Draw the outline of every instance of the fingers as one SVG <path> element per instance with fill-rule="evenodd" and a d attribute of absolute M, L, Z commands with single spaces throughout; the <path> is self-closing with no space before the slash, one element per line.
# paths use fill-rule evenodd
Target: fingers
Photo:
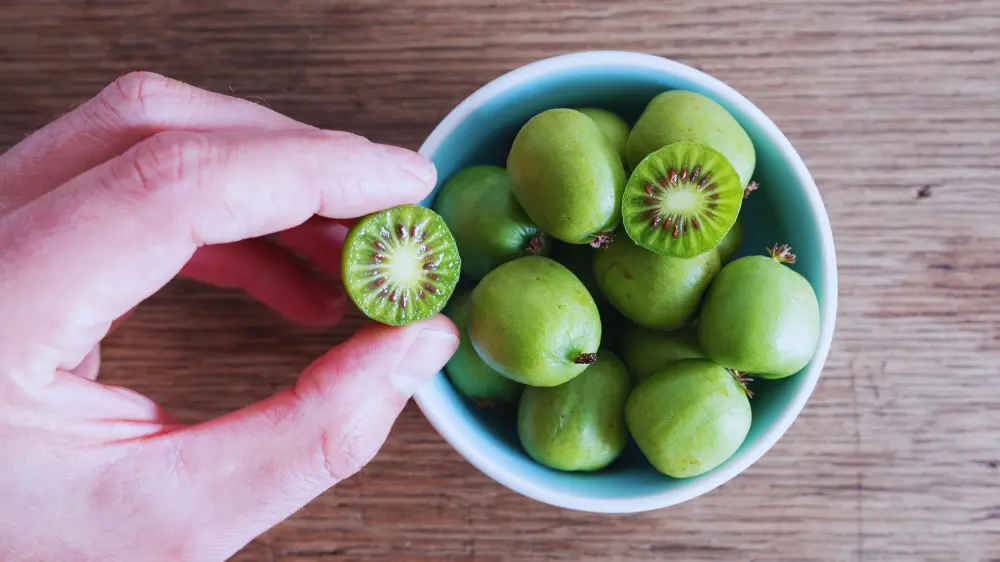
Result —
<path fill-rule="evenodd" d="M 93 347 L 87 354 L 79 365 L 69 371 L 72 374 L 93 381 L 97 379 L 99 373 L 101 362 L 100 344 Z"/>
<path fill-rule="evenodd" d="M 331 275 L 336 277 L 340 277 L 341 251 L 349 226 L 342 221 L 337 221 L 319 217 L 315 217 L 299 226 L 279 233 L 278 237 L 281 242 Z"/>
<path fill-rule="evenodd" d="M 74 367 L 107 331 L 109 323 L 155 292 L 181 270 L 199 246 L 229 243 L 286 230 L 305 222 L 316 213 L 331 218 L 353 217 L 399 204 L 418 202 L 429 193 L 437 177 L 432 163 L 405 149 L 375 144 L 350 134 L 319 131 L 281 131 L 250 134 L 166 132 L 154 136 L 119 156 L 73 179 L 67 184 L 0 219 L 0 261 L 18 276 L 0 276 L 0 355 L 31 360 L 22 369 L 45 370 Z"/>
<path fill-rule="evenodd" d="M 219 287 L 240 289 L 294 322 L 312 326 L 325 326 L 337 322 L 347 309 L 347 297 L 343 290 L 320 277 L 287 251 L 270 241 L 258 238 L 226 244 L 206 246 L 199 249 L 181 271 L 182 275 Z M 325 251 L 339 256 L 340 246 L 327 246 Z"/>
<path fill-rule="evenodd" d="M 184 130 L 197 132 L 251 130 L 304 130 L 312 128 L 255 103 L 234 97 L 212 93 L 153 73 L 135 72 L 118 78 L 95 97 L 31 135 L 0 158 L 0 213 L 20 207 L 76 176 L 124 152 L 134 145 L 160 132 L 171 130 Z"/>
<path fill-rule="evenodd" d="M 185 486 L 176 501 L 195 506 L 187 512 L 203 518 L 196 527 L 202 535 L 216 542 L 212 550 L 222 559 L 285 518 L 336 483 L 352 475 L 371 460 L 385 440 L 397 416 L 417 388 L 440 369 L 456 349 L 459 340 L 453 324 L 441 315 L 427 321 L 399 328 L 376 326 L 367 328 L 314 362 L 303 374 L 294 388 L 234 414 L 163 437 L 176 446 L 176 453 L 168 456 L 183 458 Z"/>

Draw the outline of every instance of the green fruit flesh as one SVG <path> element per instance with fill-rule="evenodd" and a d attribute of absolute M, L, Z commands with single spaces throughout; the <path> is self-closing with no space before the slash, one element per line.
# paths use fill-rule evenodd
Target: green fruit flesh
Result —
<path fill-rule="evenodd" d="M 641 326 L 662 330 L 674 330 L 689 324 L 696 314 L 702 297 L 720 267 L 718 253 L 711 250 L 689 260 L 659 255 L 639 247 L 628 236 L 618 236 L 608 248 L 595 252 L 594 273 L 601 291 L 621 314 Z"/>
<path fill-rule="evenodd" d="M 523 390 L 523 385 L 507 378 L 491 368 L 481 359 L 475 351 L 468 336 L 467 327 L 468 308 L 471 294 L 470 289 L 459 289 L 451 298 L 444 312 L 455 324 L 460 334 L 460 345 L 445 367 L 445 371 L 453 386 L 462 394 L 482 406 L 507 405 L 516 404 Z"/>
<path fill-rule="evenodd" d="M 654 330 L 635 325 L 629 325 L 622 337 L 623 359 L 635 385 L 639 383 L 653 374 L 674 362 L 684 359 L 706 357 L 698 342 L 696 329 L 692 326 L 673 331 L 664 331 Z"/>
<path fill-rule="evenodd" d="M 629 376 L 620 360 L 607 350 L 600 349 L 596 362 L 571 381 L 552 388 L 527 388 L 519 404 L 517 432 L 525 451 L 536 461 L 551 468 L 567 471 L 594 471 L 604 468 L 616 459 L 624 449 L 629 435 L 623 414 L 630 390 Z"/>
<path fill-rule="evenodd" d="M 747 256 L 727 264 L 716 277 L 706 295 L 699 321 L 699 341 L 707 356 L 720 365 L 765 378 L 780 378 L 795 374 L 808 364 L 818 347 L 820 329 L 819 310 L 816 294 L 807 280 L 789 267 L 767 256 Z"/>
<path fill-rule="evenodd" d="M 571 244 L 599 244 L 620 222 L 621 197 L 625 182 L 625 173 L 620 159 L 593 120 L 581 113 L 570 109 L 554 109 L 540 113 L 528 121 L 517 134 L 507 159 L 507 169 L 513 193 L 529 217 L 541 228 L 555 238 Z"/>
<path fill-rule="evenodd" d="M 742 216 L 739 216 L 736 221 L 719 244 L 717 248 L 720 258 L 724 262 L 728 262 L 733 256 L 737 254 L 743 242 L 744 230 Z"/>
<path fill-rule="evenodd" d="M 628 428 L 643 454 L 658 471 L 675 478 L 686 478 L 699 475 L 715 468 L 727 460 L 737 451 L 749 432 L 752 416 L 750 404 L 743 387 L 727 370 L 709 361 L 700 359 L 685 359 L 673 363 L 643 381 L 632 393 L 626 405 L 626 417 Z"/>
<path fill-rule="evenodd" d="M 628 236 L 641 246 L 658 254 L 689 258 L 707 252 L 717 247 L 737 219 L 743 200 L 743 190 L 733 168 L 721 153 L 701 145 L 681 142 L 665 146 L 650 154 L 640 163 L 631 176 L 624 191 L 622 207 L 623 223 Z"/>
<path fill-rule="evenodd" d="M 741 187 L 746 187 L 750 182 L 757 161 L 753 143 L 738 121 L 720 104 L 702 94 L 681 90 L 671 90 L 656 96 L 647 106 L 631 130 L 626 147 L 626 155 L 629 166 L 634 170 L 646 156 L 666 145 L 681 141 L 703 144 L 723 154 L 739 175 Z"/>
<path fill-rule="evenodd" d="M 389 325 L 403 325 L 429 318 L 441 311 L 456 287 L 460 275 L 461 261 L 454 238 L 442 218 L 428 208 L 412 205 L 402 205 L 371 214 L 358 220 L 345 237 L 342 256 L 342 281 L 349 296 L 358 308 L 371 319 Z"/>
<path fill-rule="evenodd" d="M 625 149 L 630 130 L 629 126 L 621 117 L 614 113 L 603 109 L 595 108 L 577 108 L 576 110 L 591 118 L 602 132 L 623 162 L 625 161 Z"/>
<path fill-rule="evenodd" d="M 468 321 L 469 337 L 478 355 L 491 367 L 511 379 L 532 386 L 554 386 L 575 378 L 593 361 L 601 340 L 601 320 L 596 304 L 584 285 L 566 268 L 553 260 L 543 257 L 525 257 L 505 263 L 487 274 L 473 291 Z"/>
<path fill-rule="evenodd" d="M 496 166 L 474 166 L 462 170 L 454 176 L 442 187 L 435 200 L 434 207 L 450 229 L 456 241 L 462 260 L 463 273 L 477 280 L 502 263 L 527 255 L 548 255 L 552 240 L 535 225 L 520 206 L 511 192 L 506 170 Z"/>

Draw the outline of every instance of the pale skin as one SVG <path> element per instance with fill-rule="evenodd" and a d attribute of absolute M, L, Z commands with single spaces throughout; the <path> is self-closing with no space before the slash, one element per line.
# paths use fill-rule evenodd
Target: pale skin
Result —
<path fill-rule="evenodd" d="M 341 242 L 352 217 L 425 198 L 437 181 L 433 164 L 415 153 L 345 133 L 319 130 L 242 99 L 207 92 L 157 75 L 137 73 L 120 78 L 89 101 L 40 130 L 0 156 L 0 561 L 221 561 L 372 460 L 410 396 L 450 358 L 458 344 L 456 328 L 443 316 L 403 327 L 368 326 L 312 363 L 293 386 L 257 404 L 202 424 L 184 425 L 144 395 L 98 382 L 101 341 L 143 301 L 178 275 L 223 287 L 241 289 L 294 322 L 321 327 L 337 322 L 351 305 L 337 283 Z M 295 253 L 311 260 L 330 276 L 315 275 Z"/>

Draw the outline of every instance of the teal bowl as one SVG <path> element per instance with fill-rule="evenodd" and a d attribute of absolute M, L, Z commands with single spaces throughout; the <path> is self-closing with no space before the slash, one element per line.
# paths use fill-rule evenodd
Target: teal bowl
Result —
<path fill-rule="evenodd" d="M 632 124 L 652 97 L 667 89 L 688 89 L 707 95 L 725 106 L 747 130 L 757 149 L 755 178 L 763 187 L 746 201 L 743 213 L 747 227 L 741 254 L 761 254 L 776 242 L 789 243 L 798 257 L 793 267 L 810 281 L 818 296 L 821 316 L 821 341 L 813 360 L 798 375 L 775 381 L 754 381 L 753 425 L 742 447 L 725 463 L 703 475 L 688 479 L 674 479 L 656 472 L 632 443 L 613 465 L 597 473 L 569 473 L 549 469 L 532 461 L 518 444 L 514 414 L 480 410 L 456 392 L 442 372 L 437 375 L 414 397 L 423 413 L 445 440 L 478 469 L 509 489 L 547 504 L 575 510 L 606 513 L 628 513 L 659 509 L 687 501 L 720 486 L 749 467 L 776 443 L 804 407 L 820 376 L 832 340 L 837 306 L 837 276 L 834 243 L 828 217 L 816 186 L 803 161 L 775 124 L 747 99 L 717 79 L 675 61 L 636 52 L 577 52 L 538 61 L 498 77 L 464 100 L 433 131 L 419 151 L 437 165 L 439 187 L 462 168 L 477 164 L 503 165 L 515 134 L 530 117 L 544 110 L 559 107 L 600 107 L 616 112 Z M 433 205 L 433 192 L 422 204 Z"/>

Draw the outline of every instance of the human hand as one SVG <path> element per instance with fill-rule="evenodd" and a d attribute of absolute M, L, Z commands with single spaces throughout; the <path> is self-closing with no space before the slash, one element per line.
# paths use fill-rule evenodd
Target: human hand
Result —
<path fill-rule="evenodd" d="M 100 341 L 133 308 L 179 274 L 226 287 L 238 287 L 295 321 L 317 325 L 338 321 L 348 304 L 341 290 L 316 278 L 284 245 L 337 275 L 345 221 L 372 211 L 423 199 L 437 177 L 432 164 L 410 151 L 371 143 L 355 135 L 317 130 L 247 101 L 210 93 L 154 75 L 134 74 L 119 79 L 94 99 L 42 129 L 0 157 L 0 561 L 222 560 L 332 486 L 356 472 L 374 456 L 409 397 L 450 358 L 459 342 L 453 325 L 442 316 L 400 328 L 370 326 L 315 361 L 291 388 L 244 409 L 199 425 L 183 426 L 145 396 L 96 382 Z M 283 245 L 261 237 L 276 232 Z"/>

